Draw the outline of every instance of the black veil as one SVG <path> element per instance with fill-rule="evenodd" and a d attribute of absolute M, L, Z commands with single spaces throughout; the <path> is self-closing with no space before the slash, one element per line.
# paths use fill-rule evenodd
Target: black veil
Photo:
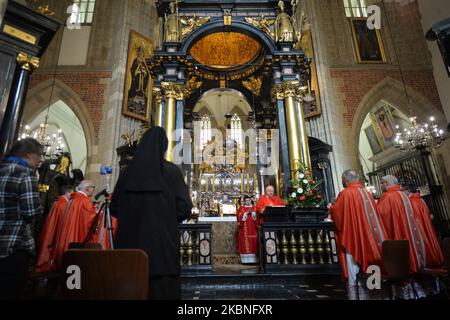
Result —
<path fill-rule="evenodd" d="M 163 177 L 163 168 L 165 160 L 164 157 L 168 147 L 168 140 L 164 129 L 160 127 L 153 127 L 145 133 L 138 147 L 135 152 L 133 159 L 126 171 L 124 186 L 127 191 L 136 192 L 154 192 L 163 191 L 165 184 Z"/>

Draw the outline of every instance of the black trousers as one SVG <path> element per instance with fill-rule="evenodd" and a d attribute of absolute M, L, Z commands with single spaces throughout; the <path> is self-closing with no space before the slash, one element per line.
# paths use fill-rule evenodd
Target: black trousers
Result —
<path fill-rule="evenodd" d="M 181 300 L 181 281 L 179 276 L 160 276 L 156 277 L 150 277 L 149 282 L 149 300 Z"/>
<path fill-rule="evenodd" d="M 24 289 L 26 285 L 28 270 L 31 254 L 25 251 L 18 251 L 5 258 L 0 258 L 0 300 L 14 300 L 21 299 Z"/>

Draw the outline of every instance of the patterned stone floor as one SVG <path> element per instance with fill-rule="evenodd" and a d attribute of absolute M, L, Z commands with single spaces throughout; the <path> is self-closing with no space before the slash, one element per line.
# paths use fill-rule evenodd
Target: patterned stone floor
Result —
<path fill-rule="evenodd" d="M 305 276 L 295 275 L 286 276 L 270 274 L 260 274 L 255 267 L 229 266 L 216 267 L 213 274 L 202 276 L 183 276 L 182 285 L 182 296 L 183 300 L 347 300 L 347 291 L 344 283 L 341 282 L 339 275 L 309 275 Z"/>

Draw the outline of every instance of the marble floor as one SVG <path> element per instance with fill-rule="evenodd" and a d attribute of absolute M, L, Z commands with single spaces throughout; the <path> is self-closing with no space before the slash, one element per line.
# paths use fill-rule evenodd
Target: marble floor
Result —
<path fill-rule="evenodd" d="M 347 300 L 347 292 L 345 284 L 342 282 L 339 275 L 294 275 L 264 274 L 260 273 L 256 267 L 232 266 L 219 266 L 215 268 L 213 273 L 202 275 L 186 275 L 182 276 L 182 296 L 183 300 Z"/>

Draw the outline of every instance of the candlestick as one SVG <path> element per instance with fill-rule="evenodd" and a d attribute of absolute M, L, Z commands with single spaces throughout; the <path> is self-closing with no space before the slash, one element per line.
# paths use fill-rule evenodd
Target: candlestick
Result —
<path fill-rule="evenodd" d="M 241 190 L 240 190 L 242 194 L 244 191 L 244 175 L 245 174 L 241 173 Z"/>
<path fill-rule="evenodd" d="M 209 184 L 208 186 L 209 180 L 208 182 L 209 178 L 207 177 L 205 177 L 206 185 L 206 190 L 205 190 L 207 194 L 209 191 Z"/>
<path fill-rule="evenodd" d="M 250 191 L 250 174 L 247 174 L 247 193 L 251 192 Z"/>
<path fill-rule="evenodd" d="M 258 189 L 258 186 L 257 175 L 255 172 L 253 179 L 253 193 L 256 193 Z"/>
<path fill-rule="evenodd" d="M 215 193 L 215 175 L 214 173 L 212 180 L 212 192 Z"/>
<path fill-rule="evenodd" d="M 198 184 L 199 188 L 199 192 L 202 192 L 202 173 L 200 173 L 199 178 Z"/>

